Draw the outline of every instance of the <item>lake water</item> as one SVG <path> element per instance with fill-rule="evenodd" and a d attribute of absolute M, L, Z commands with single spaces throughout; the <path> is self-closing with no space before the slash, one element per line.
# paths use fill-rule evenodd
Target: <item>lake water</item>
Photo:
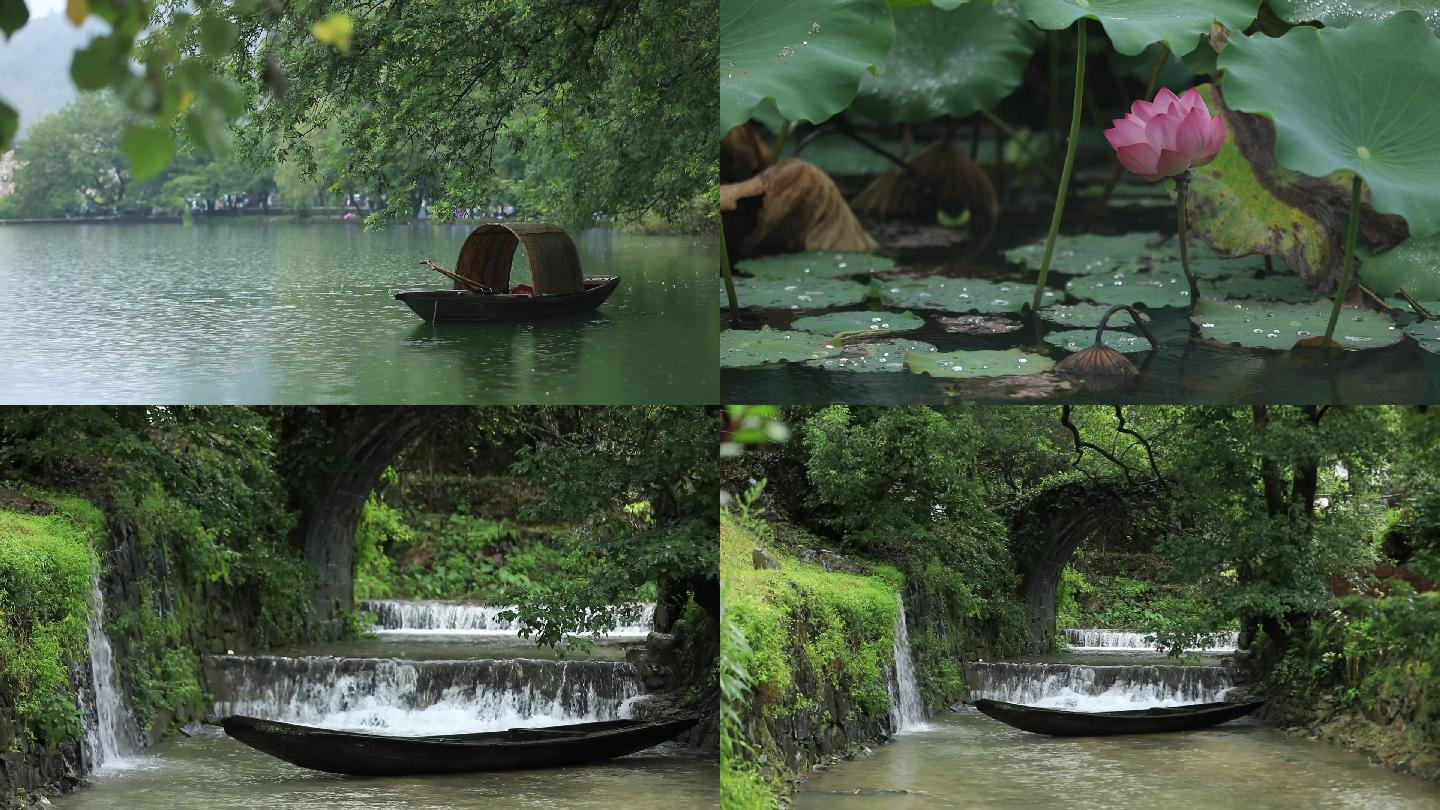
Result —
<path fill-rule="evenodd" d="M 700 404 L 716 401 L 718 317 L 714 285 L 719 249 L 715 238 L 638 236 L 593 229 L 576 237 L 586 275 L 621 275 L 621 286 L 598 311 L 584 315 L 523 323 L 425 324 L 391 294 L 398 290 L 449 287 L 449 281 L 417 264 L 427 258 L 451 268 L 471 225 L 410 224 L 368 233 L 355 224 L 243 222 L 0 226 L 0 403 L 49 404 L 159 403 L 324 404 L 452 403 L 611 404 L 656 402 Z M 523 257 L 518 255 L 513 284 L 529 279 Z"/>

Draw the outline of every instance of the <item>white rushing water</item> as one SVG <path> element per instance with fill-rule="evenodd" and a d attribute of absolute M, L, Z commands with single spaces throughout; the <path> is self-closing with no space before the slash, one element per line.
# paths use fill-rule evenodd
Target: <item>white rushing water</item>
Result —
<path fill-rule="evenodd" d="M 1064 630 L 1071 652 L 1088 653 L 1136 653 L 1153 652 L 1157 650 L 1153 635 L 1131 631 L 1106 629 L 1078 628 Z M 1218 655 L 1236 652 L 1239 634 L 1234 632 L 1218 636 L 1218 642 L 1206 647 L 1185 650 L 1194 653 Z"/>
<path fill-rule="evenodd" d="M 112 646 L 103 626 L 105 608 L 103 594 L 98 576 L 92 582 L 87 636 L 90 653 L 91 692 L 81 695 L 81 705 L 86 708 L 86 730 L 85 747 L 88 761 L 94 770 L 124 768 L 133 764 L 132 758 L 138 751 L 138 731 L 124 696 L 117 684 Z"/>
<path fill-rule="evenodd" d="M 926 717 L 924 703 L 919 691 L 910 645 L 903 601 L 897 596 L 898 608 L 893 636 L 893 649 L 894 665 L 889 687 L 891 702 L 890 714 L 893 730 L 897 732 L 924 728 Z"/>
<path fill-rule="evenodd" d="M 966 664 L 966 675 L 973 698 L 986 698 L 1020 704 L 1087 711 L 1109 711 L 1221 701 L 1234 684 L 1223 668 L 1211 666 L 1151 665 L 1096 666 L 1069 664 L 1012 662 L 974 662 Z"/>
<path fill-rule="evenodd" d="M 375 629 L 377 633 L 504 636 L 518 636 L 521 626 L 519 619 L 502 619 L 499 614 L 506 611 L 515 610 L 514 606 L 496 606 L 473 604 L 420 601 L 372 600 L 364 604 L 364 608 L 377 614 L 379 623 Z M 610 637 L 644 637 L 653 629 L 655 604 L 635 605 L 635 619 L 630 623 L 618 626 L 606 635 Z"/>
<path fill-rule="evenodd" d="M 530 659 L 441 661 L 315 657 L 228 656 L 211 659 L 221 667 L 215 714 L 241 714 L 327 728 L 377 731 L 399 735 L 429 735 L 555 725 L 630 717 L 630 704 L 644 693 L 636 668 L 625 662 L 534 660 Z"/>

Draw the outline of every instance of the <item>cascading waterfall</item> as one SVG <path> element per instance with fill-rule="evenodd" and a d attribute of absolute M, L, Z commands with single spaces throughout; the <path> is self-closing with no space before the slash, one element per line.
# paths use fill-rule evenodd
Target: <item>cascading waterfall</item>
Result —
<path fill-rule="evenodd" d="M 517 636 L 521 628 L 521 622 L 517 619 L 506 620 L 499 617 L 500 612 L 513 610 L 515 606 L 495 606 L 471 604 L 419 601 L 375 600 L 364 603 L 363 608 L 377 614 L 379 621 L 377 633 L 431 633 L 451 635 L 478 635 Z M 644 637 L 653 629 L 655 604 L 636 605 L 638 614 L 633 623 L 618 626 L 607 634 L 611 637 Z"/>
<path fill-rule="evenodd" d="M 1227 670 L 1215 666 L 1149 665 L 1094 666 L 1070 664 L 1006 662 L 969 662 L 964 667 L 972 698 L 986 698 L 1021 704 L 1088 711 L 1104 711 L 1222 701 L 1233 684 Z"/>
<path fill-rule="evenodd" d="M 893 636 L 893 648 L 894 666 L 889 685 L 891 704 L 890 712 L 892 729 L 897 732 L 917 729 L 925 724 L 926 716 L 924 704 L 919 692 L 910 645 L 903 602 L 897 594 L 898 607 Z"/>
<path fill-rule="evenodd" d="M 336 729 L 381 730 L 388 734 L 416 735 L 474 732 L 614 719 L 629 716 L 630 703 L 644 693 L 637 669 L 628 663 L 600 661 L 504 660 L 418 661 L 383 659 L 246 656 L 219 656 L 209 659 L 212 687 L 216 694 L 215 712 L 220 715 L 239 714 Z"/>
<path fill-rule="evenodd" d="M 1095 652 L 1134 653 L 1153 652 L 1157 649 L 1152 635 L 1130 631 L 1091 628 L 1064 630 L 1071 650 L 1077 652 Z M 1186 650 L 1190 652 L 1215 655 L 1235 652 L 1238 644 L 1238 633 L 1232 632 L 1218 636 L 1218 642 L 1206 647 Z"/>
<path fill-rule="evenodd" d="M 138 749 L 139 734 L 123 693 L 117 685 L 112 646 L 103 626 L 105 610 L 103 594 L 98 576 L 93 579 L 87 633 L 90 652 L 91 688 L 88 695 L 83 689 L 79 698 L 86 716 L 85 752 L 92 769 L 126 767 Z"/>

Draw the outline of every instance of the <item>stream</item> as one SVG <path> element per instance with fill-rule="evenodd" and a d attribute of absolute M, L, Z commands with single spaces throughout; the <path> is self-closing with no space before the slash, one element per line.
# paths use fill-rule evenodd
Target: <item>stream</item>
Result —
<path fill-rule="evenodd" d="M 261 655 L 224 655 L 205 658 L 217 715 L 245 714 L 322 727 L 403 735 L 472 732 L 630 717 L 632 703 L 645 692 L 635 668 L 624 660 L 624 642 L 635 643 L 652 612 L 647 605 L 617 639 L 599 643 L 590 651 L 561 658 L 518 637 L 515 628 L 493 627 L 493 614 L 504 608 L 433 603 L 390 603 L 391 615 L 380 609 L 381 625 L 373 638 L 277 650 Z M 81 698 L 87 707 L 87 752 L 101 767 L 91 775 L 92 786 L 54 801 L 58 808 L 137 810 L 144 808 L 281 808 L 630 807 L 718 807 L 718 771 L 713 754 L 669 742 L 619 759 L 571 768 L 433 777 L 351 778 L 302 769 L 257 752 L 206 726 L 196 737 L 178 737 L 142 753 L 125 727 L 130 714 L 114 681 L 109 644 L 94 622 L 91 647 L 95 689 Z M 492 627 L 471 627 L 477 616 L 489 616 Z"/>
<path fill-rule="evenodd" d="M 1150 810 L 1162 795 L 1164 808 L 1247 807 L 1273 809 L 1346 808 L 1356 810 L 1416 810 L 1440 806 L 1440 787 L 1370 764 L 1364 756 L 1320 741 L 1289 737 L 1248 717 L 1210 729 L 1180 733 L 1106 737 L 1060 738 L 1028 733 L 1005 725 L 963 704 L 919 724 L 905 723 L 891 743 L 874 747 L 871 753 L 812 774 L 793 797 L 796 810 L 831 808 L 917 809 L 922 808 L 1023 808 L 1077 806 L 1092 808 Z M 1097 629 L 1071 632 L 1072 653 L 995 662 L 966 662 L 965 673 L 974 697 L 1089 711 L 1119 710 L 1222 700 L 1234 683 L 1213 656 L 1193 665 L 1158 656 L 1137 632 Z M 902 657 L 897 634 L 896 673 Z"/>

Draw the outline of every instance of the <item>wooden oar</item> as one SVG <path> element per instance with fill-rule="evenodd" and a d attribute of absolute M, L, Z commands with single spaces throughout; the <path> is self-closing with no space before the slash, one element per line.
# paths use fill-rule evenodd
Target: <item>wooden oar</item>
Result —
<path fill-rule="evenodd" d="M 420 262 L 426 266 L 467 287 L 473 291 L 485 294 L 497 294 L 496 291 L 478 282 L 461 276 L 450 271 L 427 259 L 425 259 Z"/>

